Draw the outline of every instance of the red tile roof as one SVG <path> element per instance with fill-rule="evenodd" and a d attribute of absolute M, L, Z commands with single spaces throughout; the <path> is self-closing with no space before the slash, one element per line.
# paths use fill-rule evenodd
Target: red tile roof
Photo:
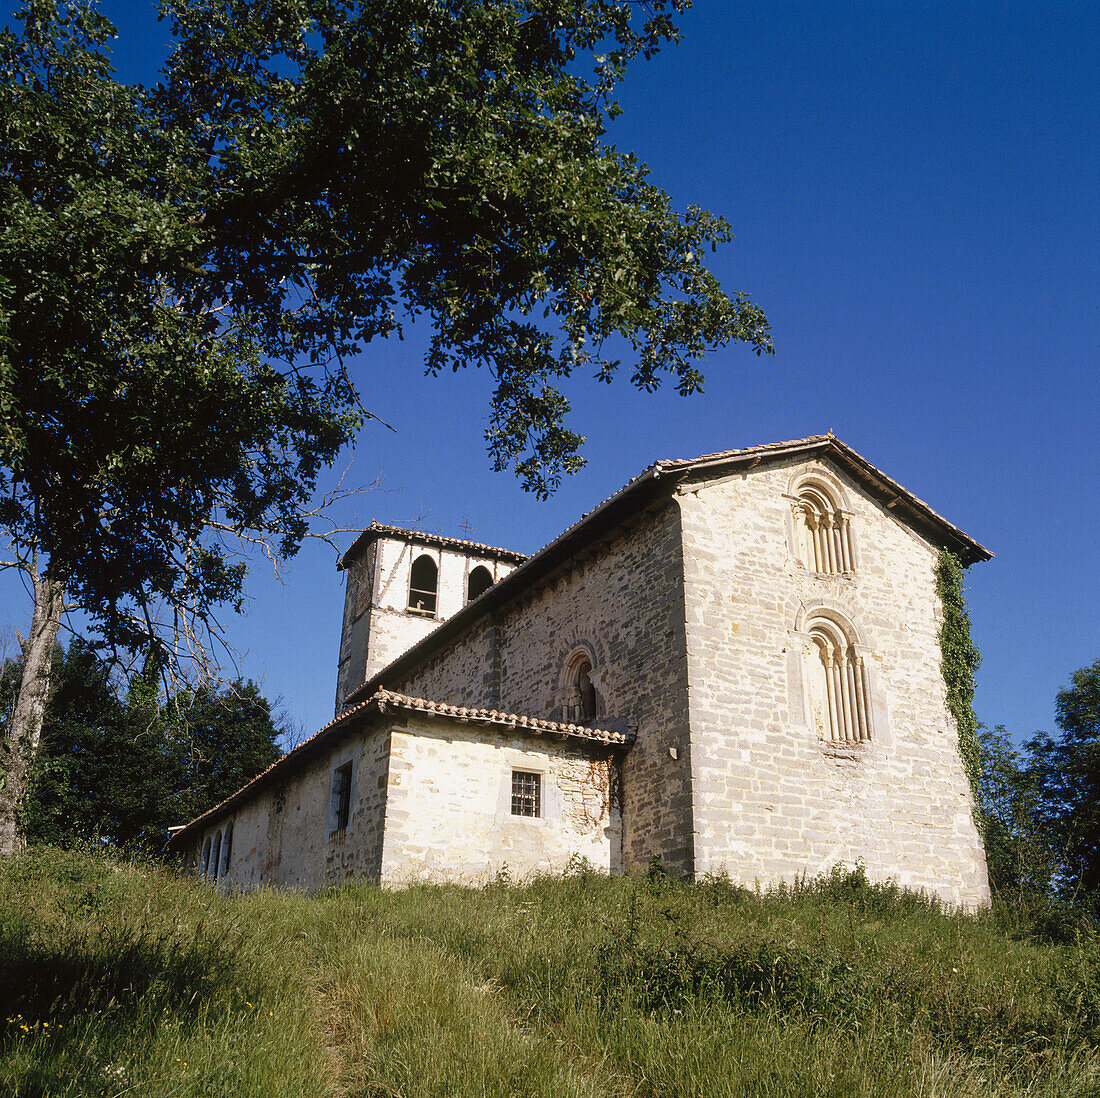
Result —
<path fill-rule="evenodd" d="M 515 551 L 474 542 L 380 523 L 372 522 L 357 538 L 340 560 L 339 566 L 342 570 L 358 552 L 360 547 L 379 537 L 394 537 L 409 540 L 421 544 L 453 549 L 466 552 L 470 555 L 508 561 L 518 564 L 528 559 L 526 555 Z"/>
<path fill-rule="evenodd" d="M 549 735 L 589 742 L 608 747 L 620 748 L 629 746 L 634 740 L 633 733 L 549 720 L 491 709 L 458 706 L 380 689 L 363 701 L 346 710 L 312 736 L 281 757 L 227 798 L 171 835 L 168 841 L 169 849 L 179 849 L 183 844 L 181 839 L 203 829 L 291 768 L 291 761 L 303 761 L 319 753 L 340 727 L 351 723 L 352 717 L 374 715 L 382 716 L 392 710 L 425 713 L 462 723 L 471 723 L 493 726 L 503 731 L 520 731 L 538 735 Z"/>

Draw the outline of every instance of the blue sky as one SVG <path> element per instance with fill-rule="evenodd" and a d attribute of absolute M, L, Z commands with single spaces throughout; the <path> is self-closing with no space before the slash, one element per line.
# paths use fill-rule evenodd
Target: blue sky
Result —
<path fill-rule="evenodd" d="M 474 539 L 531 553 L 653 461 L 835 430 L 838 436 L 997 554 L 969 570 L 974 637 L 984 653 L 976 705 L 980 719 L 1023 736 L 1053 725 L 1054 696 L 1073 670 L 1100 658 L 1097 368 L 1100 105 L 1095 53 L 1100 36 L 1100 4 L 720 2 L 709 0 L 682 18 L 683 41 L 629 74 L 609 139 L 639 155 L 680 207 L 696 203 L 728 217 L 737 239 L 714 258 L 713 268 L 728 289 L 748 291 L 771 319 L 777 354 L 761 358 L 734 346 L 708 358 L 706 393 L 682 399 L 670 389 L 651 396 L 578 378 L 570 386 L 589 464 L 546 504 L 524 494 L 512 476 L 490 472 L 483 439 L 490 380 L 473 372 L 433 380 L 422 377 L 422 338 L 372 346 L 354 365 L 366 405 L 398 429 L 367 428 L 347 461 L 347 482 L 382 484 L 347 511 L 349 521 L 410 523 L 456 537 L 467 520 Z M 259 680 L 291 720 L 310 732 L 331 717 L 343 591 L 331 551 L 307 546 L 277 583 L 256 563 L 246 615 L 226 622 L 242 673 Z M 122 77 L 148 81 L 168 32 L 137 0 L 103 5 L 121 30 L 116 56 Z M 0 625 L 25 630 L 30 603 L 10 576 L 0 588 Z"/>

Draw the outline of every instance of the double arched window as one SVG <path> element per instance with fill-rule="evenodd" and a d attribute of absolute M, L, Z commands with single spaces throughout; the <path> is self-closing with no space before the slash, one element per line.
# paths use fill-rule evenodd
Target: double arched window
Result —
<path fill-rule="evenodd" d="M 224 829 L 219 829 L 214 836 L 207 836 L 203 845 L 200 861 L 200 875 L 216 881 L 228 872 L 230 863 L 232 842 L 233 825 L 231 821 Z"/>
<path fill-rule="evenodd" d="M 867 742 L 872 739 L 872 711 L 868 672 L 862 653 L 850 629 L 831 618 L 817 617 L 808 624 L 809 651 L 807 655 L 811 717 L 811 724 L 822 741 L 834 744 Z"/>
<path fill-rule="evenodd" d="M 438 568 L 434 559 L 426 554 L 422 554 L 413 561 L 410 574 L 410 582 L 408 604 L 408 612 L 422 616 L 434 617 L 436 613 L 438 584 Z"/>
<path fill-rule="evenodd" d="M 854 557 L 852 533 L 848 515 L 839 505 L 832 491 L 824 484 L 816 480 L 802 484 L 796 494 L 795 513 L 799 556 L 806 568 L 820 574 L 834 574 L 847 573 L 854 570 Z"/>

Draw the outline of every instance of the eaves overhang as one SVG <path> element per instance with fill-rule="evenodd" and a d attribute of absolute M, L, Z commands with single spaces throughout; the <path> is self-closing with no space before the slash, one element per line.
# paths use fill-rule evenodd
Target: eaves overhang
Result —
<path fill-rule="evenodd" d="M 398 538 L 419 545 L 451 549 L 474 556 L 519 564 L 528 559 L 526 555 L 515 551 L 466 540 L 379 523 L 373 521 L 356 539 L 340 559 L 337 566 L 340 571 L 346 569 L 351 561 L 358 557 L 365 546 L 382 537 Z"/>

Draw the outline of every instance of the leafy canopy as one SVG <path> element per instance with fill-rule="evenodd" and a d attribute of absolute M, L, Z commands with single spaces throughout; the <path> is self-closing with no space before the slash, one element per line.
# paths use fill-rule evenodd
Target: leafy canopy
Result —
<path fill-rule="evenodd" d="M 1095 909 L 1100 909 L 1100 659 L 1089 666 L 1073 672 L 1070 685 L 1058 692 L 1056 699 L 1056 719 L 1062 733 L 1055 738 L 1041 732 L 1027 744 L 1041 791 L 1041 811 L 1044 822 L 1059 847 L 1063 860 L 1060 888 L 1065 895 L 1091 895 Z"/>
<path fill-rule="evenodd" d="M 161 605 L 201 622 L 217 602 L 239 600 L 243 568 L 226 547 L 233 535 L 270 537 L 277 553 L 292 554 L 307 530 L 302 513 L 320 470 L 353 438 L 366 417 L 345 367 L 346 356 L 420 315 L 432 324 L 428 372 L 482 365 L 496 380 L 486 438 L 495 468 L 514 467 L 526 488 L 544 496 L 581 463 L 560 380 L 579 368 L 609 382 L 629 353 L 632 384 L 651 391 L 667 375 L 683 394 L 700 389 L 699 357 L 732 339 L 770 350 L 767 320 L 753 304 L 724 294 L 701 257 L 731 235 L 725 221 L 695 207 L 678 214 L 638 161 L 604 142 L 614 88 L 630 63 L 677 36 L 672 20 L 684 0 L 529 0 L 162 0 L 177 42 L 154 89 L 117 82 L 105 53 L 115 30 L 86 0 L 31 0 L 20 15 L 23 30 L 0 33 L 0 65 L 9 76 L 0 90 L 0 518 L 19 552 L 45 554 L 52 574 L 93 616 L 108 640 L 139 647 Z"/>
<path fill-rule="evenodd" d="M 1100 664 L 1099 660 L 1072 673 L 1071 683 L 1056 695 L 1056 719 L 1061 733 L 1038 732 L 1018 750 L 1002 727 L 982 733 L 982 802 L 987 824 L 985 839 L 991 880 L 997 890 L 1025 896 L 1055 896 L 1095 915 L 1100 911 Z"/>

